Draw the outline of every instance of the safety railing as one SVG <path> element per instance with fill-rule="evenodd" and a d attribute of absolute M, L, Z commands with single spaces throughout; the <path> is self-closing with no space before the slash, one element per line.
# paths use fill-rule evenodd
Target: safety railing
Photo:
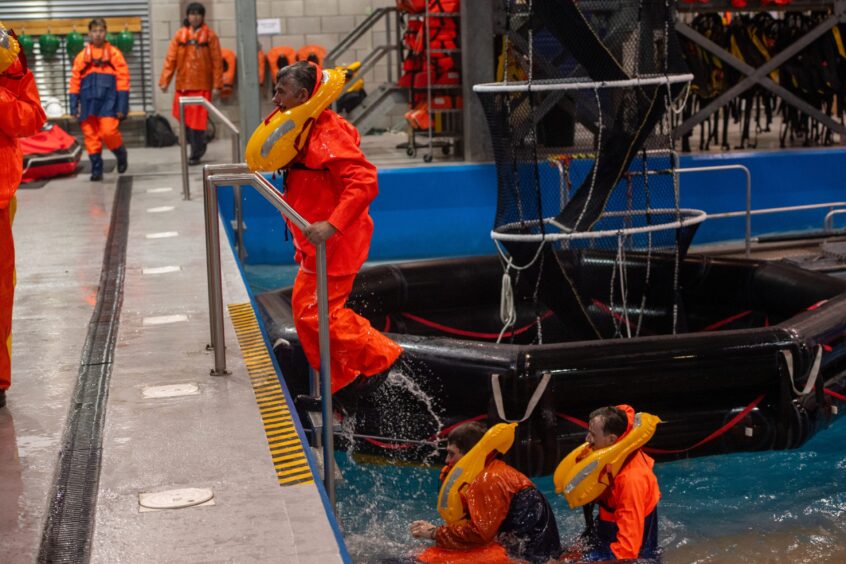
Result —
<path fill-rule="evenodd" d="M 242 161 L 241 152 L 240 131 L 222 112 L 209 101 L 201 96 L 188 96 L 179 98 L 179 118 L 180 122 L 179 139 L 181 150 L 181 164 L 183 191 L 183 200 L 191 200 L 185 128 L 184 109 L 187 106 L 203 106 L 219 120 L 232 133 L 232 163 L 238 163 Z M 243 241 L 243 215 L 241 201 L 240 187 L 235 187 L 234 194 L 234 204 L 236 224 L 234 229 L 239 258 L 243 262 L 246 256 Z"/>
<path fill-rule="evenodd" d="M 834 217 L 837 215 L 841 215 L 846 214 L 846 209 L 831 209 L 826 215 L 824 219 L 824 231 L 829 232 L 834 231 L 833 224 Z"/>
<path fill-rule="evenodd" d="M 394 61 L 392 54 L 394 50 L 400 52 L 400 20 L 398 10 L 394 7 L 383 7 L 375 9 L 354 29 L 345 37 L 325 56 L 324 61 L 327 67 L 337 65 L 342 55 L 355 46 L 356 42 L 373 29 L 383 17 L 385 21 L 385 36 L 387 45 L 376 48 L 382 53 L 377 58 L 388 55 L 387 74 L 387 83 L 393 83 L 394 62 L 396 65 L 397 78 L 402 74 L 401 57 L 397 56 Z M 362 67 L 358 72 L 359 76 L 366 74 L 363 62 Z"/>
<path fill-rule="evenodd" d="M 211 341 L 214 354 L 214 368 L 210 374 L 218 376 L 228 374 L 226 367 L 224 330 L 217 188 L 221 186 L 232 186 L 237 189 L 245 185 L 253 187 L 286 218 L 303 231 L 310 224 L 285 201 L 273 186 L 262 175 L 250 172 L 246 164 L 221 164 L 203 166 L 203 194 L 204 198 L 207 270 Z M 325 242 L 316 246 L 319 349 L 320 347 L 320 389 L 322 401 L 323 471 L 324 484 L 331 503 L 335 508 L 335 478 L 333 421 L 328 314 L 328 291 Z"/>

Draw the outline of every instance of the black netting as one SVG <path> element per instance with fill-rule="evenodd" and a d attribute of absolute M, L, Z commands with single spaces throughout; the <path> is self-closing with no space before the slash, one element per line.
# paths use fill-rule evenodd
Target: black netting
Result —
<path fill-rule="evenodd" d="M 581 339 L 631 334 L 632 311 L 640 330 L 646 310 L 651 314 L 655 332 L 677 328 L 677 265 L 689 245 L 696 227 L 673 228 L 690 215 L 679 209 L 675 158 L 665 117 L 684 85 L 670 83 L 668 77 L 687 72 L 673 27 L 672 1 L 639 1 L 505 0 L 508 29 L 500 66 L 506 76 L 526 76 L 528 89 L 480 93 L 492 137 L 498 177 L 498 202 L 494 232 L 519 237 L 501 240 L 514 265 L 523 268 L 517 277 L 523 286 L 530 285 L 539 310 L 547 307 L 557 315 L 568 338 Z M 661 77 L 657 84 L 605 87 L 594 84 L 600 81 L 642 80 Z M 673 268 L 652 269 L 647 266 L 659 255 L 671 255 Z M 615 266 L 588 269 L 584 263 L 597 260 Z M 630 276 L 641 276 L 640 281 L 629 281 Z"/>

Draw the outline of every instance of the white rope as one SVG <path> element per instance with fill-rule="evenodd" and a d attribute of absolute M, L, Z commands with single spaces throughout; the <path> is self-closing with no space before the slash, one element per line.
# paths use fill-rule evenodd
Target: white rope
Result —
<path fill-rule="evenodd" d="M 781 353 L 787 364 L 789 379 L 794 394 L 798 397 L 805 396 L 812 392 L 819 374 L 822 356 L 822 346 L 817 344 L 814 361 L 809 371 L 804 388 L 801 392 L 795 387 L 794 372 L 794 365 L 792 352 L 789 350 L 782 350 Z"/>
<path fill-rule="evenodd" d="M 547 387 L 551 377 L 551 373 L 545 372 L 542 377 L 528 403 L 523 417 L 520 419 L 510 420 L 505 415 L 502 393 L 499 380 L 500 374 L 491 374 L 492 390 L 497 411 L 500 420 L 510 423 L 520 423 L 528 419 L 532 414 L 536 406 Z"/>

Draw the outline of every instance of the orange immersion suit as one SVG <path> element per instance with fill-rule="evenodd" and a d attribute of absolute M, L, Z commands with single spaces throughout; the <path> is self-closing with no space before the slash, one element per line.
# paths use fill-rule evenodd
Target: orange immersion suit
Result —
<path fill-rule="evenodd" d="M 195 30 L 189 26 L 180 28 L 171 41 L 164 63 L 159 83 L 162 88 L 167 88 L 176 73 L 176 90 L 173 101 L 172 111 L 175 118 L 179 120 L 178 101 L 182 96 L 202 96 L 210 100 L 212 89 L 221 89 L 223 85 L 223 70 L 220 43 L 217 34 L 204 24 Z M 207 109 L 202 106 L 186 106 L 185 111 L 185 125 L 194 130 L 204 131 L 207 126 Z"/>
<path fill-rule="evenodd" d="M 307 144 L 286 172 L 285 200 L 309 222 L 327 221 L 338 231 L 326 241 L 329 299 L 331 371 L 333 393 L 348 385 L 360 375 L 371 376 L 389 369 L 402 352 L 401 347 L 372 327 L 368 321 L 345 306 L 356 274 L 367 258 L 373 229 L 373 222 L 367 209 L 378 192 L 376 168 L 368 162 L 359 148 L 360 136 L 354 127 L 331 110 L 325 110 L 317 118 L 311 130 Z M 300 266 L 294 285 L 292 303 L 295 324 L 302 346 L 311 366 L 318 370 L 320 365 L 317 310 L 315 248 L 298 228 L 289 222 L 296 250 L 295 257 Z"/>
<path fill-rule="evenodd" d="M 471 562 L 511 562 L 515 561 L 546 562 L 559 556 L 561 550 L 559 533 L 553 512 L 548 502 L 527 477 L 501 460 L 491 456 L 484 470 L 460 493 L 467 517 L 456 523 L 438 527 L 435 532 L 436 546 L 429 548 L 416 558 L 423 562 Z"/>
<path fill-rule="evenodd" d="M 632 453 L 609 487 L 598 497 L 599 513 L 598 530 L 601 544 L 599 557 L 603 558 L 614 557 L 618 559 L 653 558 L 657 548 L 657 505 L 661 496 L 657 480 L 653 470 L 654 460 L 639 449 Z M 633 425 L 635 412 L 630 405 L 617 405 L 627 414 L 628 422 L 627 434 Z M 607 553 L 608 548 L 612 554 Z"/>
<path fill-rule="evenodd" d="M 17 138 L 37 134 L 46 120 L 33 75 L 26 67 L 21 57 L 0 75 L 0 390 L 8 389 L 11 384 L 11 331 L 15 276 L 15 257 L 11 226 L 14 214 L 15 193 L 22 176 L 22 153 Z"/>
<path fill-rule="evenodd" d="M 128 113 L 130 81 L 128 66 L 120 50 L 106 42 L 99 48 L 89 43 L 76 57 L 73 64 L 69 90 L 71 114 L 79 114 L 80 126 L 84 136 L 86 150 L 89 155 L 101 153 L 103 141 L 110 150 L 116 150 L 123 146 L 122 136 L 118 128 L 120 115 L 124 118 Z"/>

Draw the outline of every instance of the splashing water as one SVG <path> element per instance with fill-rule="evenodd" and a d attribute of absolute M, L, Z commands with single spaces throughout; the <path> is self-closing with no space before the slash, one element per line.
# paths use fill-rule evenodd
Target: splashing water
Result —
<path fill-rule="evenodd" d="M 810 563 L 846 561 L 846 423 L 838 421 L 829 429 L 820 432 L 800 450 L 723 455 L 659 464 L 655 467 L 661 489 L 659 541 L 664 549 L 664 564 L 760 562 Z M 407 528 L 415 518 L 440 522 L 436 508 L 439 468 L 407 465 L 354 463 L 340 452 L 337 459 L 347 479 L 338 491 L 339 511 L 347 526 L 346 541 L 354 562 L 378 562 L 384 558 L 406 556 L 430 543 L 412 539 Z M 555 512 L 563 543 L 573 542 L 584 527 L 581 510 L 570 510 L 563 498 L 555 494 L 552 478 L 535 476 L 533 481 L 549 500 Z"/>

